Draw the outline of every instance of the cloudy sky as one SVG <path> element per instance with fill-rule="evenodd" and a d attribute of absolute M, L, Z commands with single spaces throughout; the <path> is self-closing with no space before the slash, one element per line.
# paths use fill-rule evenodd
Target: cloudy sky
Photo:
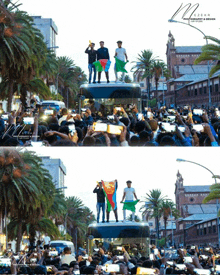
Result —
<path fill-rule="evenodd" d="M 126 65 L 129 72 L 133 65 L 131 62 L 136 60 L 138 54 L 145 49 L 151 49 L 155 55 L 166 62 L 166 45 L 168 38 L 169 29 L 174 36 L 176 45 L 179 46 L 183 45 L 187 46 L 192 45 L 204 45 L 205 41 L 202 34 L 193 28 L 179 23 L 168 23 L 168 19 L 170 19 L 183 2 L 183 6 L 189 3 L 195 4 L 199 2 L 199 7 L 195 12 L 197 16 L 205 18 L 213 18 L 217 20 L 203 20 L 203 22 L 190 23 L 200 29 L 207 35 L 219 37 L 219 18 L 218 9 L 216 9 L 216 0 L 200 0 L 196 2 L 192 2 L 176 0 L 159 0 L 155 1 L 139 0 L 122 0 L 118 1 L 114 0 L 83 0 L 79 1 L 69 0 L 19 0 L 18 2 L 23 4 L 20 8 L 28 12 L 30 15 L 41 16 L 45 18 L 52 18 L 58 28 L 57 44 L 59 48 L 57 51 L 58 56 L 66 55 L 72 58 L 76 65 L 80 66 L 86 74 L 88 71 L 87 66 L 88 60 L 87 56 L 84 52 L 91 39 L 96 45 L 96 49 L 99 48 L 99 41 L 103 40 L 110 53 L 110 58 L 114 63 L 113 58 L 115 50 L 117 46 L 116 41 L 122 40 L 127 52 L 130 63 Z M 183 12 L 175 17 L 176 21 L 187 22 L 182 19 Z M 113 66 L 110 67 L 110 80 L 114 80 Z"/>
<path fill-rule="evenodd" d="M 205 169 L 197 165 L 189 163 L 179 163 L 175 160 L 179 158 L 198 163 L 208 168 L 216 175 L 220 175 L 219 162 L 218 163 L 219 152 L 218 148 L 153 148 L 149 147 L 129 148 L 87 148 L 83 147 L 75 148 L 45 148 L 37 148 L 36 153 L 39 155 L 49 156 L 52 158 L 60 158 L 66 167 L 67 171 L 65 179 L 65 183 L 67 187 L 65 191 L 65 196 L 76 196 L 81 198 L 85 205 L 89 207 L 96 213 L 96 195 L 92 193 L 97 181 L 104 180 L 109 181 L 117 179 L 119 184 L 117 195 L 119 218 L 122 219 L 122 206 L 120 203 L 127 180 L 132 180 L 132 186 L 136 189 L 136 193 L 139 199 L 144 200 L 145 194 L 154 189 L 160 189 L 164 195 L 173 200 L 175 200 L 174 194 L 177 170 L 179 170 L 183 177 L 184 181 L 184 185 L 210 185 L 214 183 L 211 173 Z M 138 209 L 143 204 L 139 203 Z"/>

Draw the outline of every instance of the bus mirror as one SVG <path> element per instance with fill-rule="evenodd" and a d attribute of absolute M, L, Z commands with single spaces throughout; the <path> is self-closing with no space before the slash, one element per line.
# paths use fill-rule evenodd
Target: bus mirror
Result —
<path fill-rule="evenodd" d="M 94 238 L 94 236 L 93 235 L 89 235 L 88 238 L 89 240 L 93 240 Z"/>

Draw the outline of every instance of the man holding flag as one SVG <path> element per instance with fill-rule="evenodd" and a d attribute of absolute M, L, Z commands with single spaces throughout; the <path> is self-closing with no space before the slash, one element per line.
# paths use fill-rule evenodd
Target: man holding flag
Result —
<path fill-rule="evenodd" d="M 126 220 L 126 209 L 132 211 L 132 221 L 135 221 L 135 205 L 140 201 L 137 198 L 135 191 L 135 189 L 131 187 L 131 183 L 133 183 L 129 180 L 125 183 L 127 183 L 127 188 L 124 189 L 124 192 L 121 203 L 124 203 L 123 209 L 124 223 Z M 134 196 L 136 200 L 134 202 L 133 200 Z M 125 199 L 125 202 L 122 201 Z"/>
<path fill-rule="evenodd" d="M 115 52 L 115 65 L 114 69 L 116 78 L 116 83 L 118 80 L 118 72 L 122 72 L 122 82 L 124 82 L 125 75 L 125 71 L 127 74 L 127 72 L 124 67 L 128 61 L 128 59 L 126 51 L 123 47 L 122 49 L 122 41 L 117 41 L 118 47 Z M 125 59 L 126 57 L 126 61 L 125 63 Z"/>

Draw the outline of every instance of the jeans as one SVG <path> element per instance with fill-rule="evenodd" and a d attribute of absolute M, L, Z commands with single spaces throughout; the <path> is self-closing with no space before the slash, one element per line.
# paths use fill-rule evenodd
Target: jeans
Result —
<path fill-rule="evenodd" d="M 102 208 L 102 221 L 105 221 L 105 202 L 103 203 L 97 203 L 97 223 L 99 223 L 100 212 Z"/>
<path fill-rule="evenodd" d="M 116 80 L 117 82 L 118 80 L 118 72 L 116 70 L 116 65 L 115 63 L 114 69 Z M 124 81 L 125 77 L 125 72 L 122 72 L 122 81 Z"/>
<path fill-rule="evenodd" d="M 93 82 L 97 81 L 96 80 L 96 69 L 94 64 L 88 64 L 89 74 L 89 83 L 91 83 L 92 73 L 92 68 L 93 70 L 94 75 L 93 78 Z"/>

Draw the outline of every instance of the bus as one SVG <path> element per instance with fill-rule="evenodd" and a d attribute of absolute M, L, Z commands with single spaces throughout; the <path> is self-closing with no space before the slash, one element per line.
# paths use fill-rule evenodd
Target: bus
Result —
<path fill-rule="evenodd" d="M 65 103 L 61 101 L 53 100 L 44 100 L 46 101 L 42 101 L 42 105 L 43 109 L 49 109 L 49 107 L 54 108 L 58 111 L 63 108 L 65 108 Z"/>
<path fill-rule="evenodd" d="M 118 106 L 122 107 L 126 110 L 129 105 L 135 104 L 137 107 L 139 112 L 142 112 L 141 91 L 140 85 L 135 83 L 125 83 L 119 82 L 117 83 L 113 82 L 108 83 L 92 84 L 84 84 L 80 86 L 79 103 L 79 109 L 81 106 L 90 108 L 92 112 L 96 113 L 100 112 L 105 115 L 112 113 L 114 107 Z"/>
<path fill-rule="evenodd" d="M 124 222 L 120 222 L 98 223 L 93 223 L 88 226 L 88 253 L 93 254 L 97 249 L 97 247 L 101 247 L 103 246 L 106 250 L 110 251 L 119 250 L 118 247 L 124 246 L 125 248 L 131 256 L 139 255 L 144 256 L 149 256 L 150 235 L 150 231 L 149 226 L 147 222 L 129 222 L 131 221 Z"/>

